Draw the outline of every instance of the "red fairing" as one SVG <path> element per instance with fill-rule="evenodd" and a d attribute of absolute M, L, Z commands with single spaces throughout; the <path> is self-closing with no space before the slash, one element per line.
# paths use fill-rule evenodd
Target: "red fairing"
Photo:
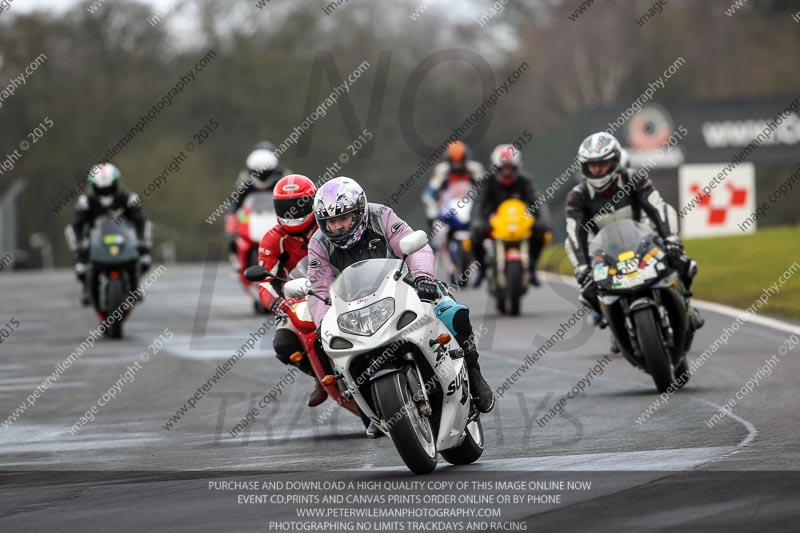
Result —
<path fill-rule="evenodd" d="M 288 233 L 280 224 L 275 226 L 265 234 L 259 245 L 258 256 L 258 263 L 265 268 L 274 276 L 286 279 L 288 275 L 307 254 L 310 237 L 318 229 L 314 222 L 304 234 L 299 235 Z M 263 305 L 268 308 L 279 295 L 271 282 L 265 281 L 258 284 L 258 294 Z"/>

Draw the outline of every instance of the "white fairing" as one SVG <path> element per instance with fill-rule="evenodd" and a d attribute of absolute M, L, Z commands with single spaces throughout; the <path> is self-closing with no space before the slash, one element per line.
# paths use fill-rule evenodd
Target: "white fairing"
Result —
<path fill-rule="evenodd" d="M 252 243 L 259 243 L 266 232 L 278 224 L 277 216 L 274 210 L 272 194 L 267 192 L 252 193 L 247 197 L 242 208 L 250 207 L 249 224 L 249 237 Z"/>
<path fill-rule="evenodd" d="M 431 348 L 431 342 L 441 334 L 450 334 L 434 313 L 434 304 L 421 301 L 412 287 L 401 280 L 394 281 L 393 269 L 382 280 L 369 280 L 379 287 L 373 292 L 348 303 L 332 289 L 331 294 L 332 304 L 321 325 L 325 349 L 348 386 L 353 392 L 353 399 L 367 416 L 384 432 L 388 432 L 386 421 L 379 418 L 359 391 L 360 384 L 369 387 L 368 375 L 350 375 L 350 363 L 358 356 L 366 352 L 376 353 L 375 360 L 392 344 L 406 342 L 416 345 L 435 373 L 433 379 L 438 380 L 443 392 L 441 405 L 431 405 L 432 410 L 441 412 L 440 426 L 436 441 L 437 451 L 449 449 L 460 444 L 464 436 L 470 409 L 470 394 L 464 358 L 452 359 L 446 350 L 456 350 L 458 346 L 454 338 L 441 348 L 437 343 Z M 370 336 L 348 333 L 340 329 L 337 318 L 344 313 L 364 308 L 388 298 L 394 299 L 394 313 Z M 398 331 L 398 322 L 407 310 L 415 313 L 417 318 Z M 331 348 L 331 340 L 336 337 L 344 338 L 352 344 L 352 348 L 344 349 Z"/>

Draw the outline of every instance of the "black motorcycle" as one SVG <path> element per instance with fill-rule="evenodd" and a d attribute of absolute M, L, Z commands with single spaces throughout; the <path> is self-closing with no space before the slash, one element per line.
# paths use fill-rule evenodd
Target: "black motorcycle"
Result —
<path fill-rule="evenodd" d="M 108 331 L 111 338 L 121 338 L 123 334 L 123 323 L 129 312 L 122 305 L 136 285 L 135 277 L 138 273 L 138 241 L 134 230 L 126 223 L 121 224 L 109 217 L 104 216 L 97 219 L 89 235 L 89 256 L 90 270 L 87 278 L 94 308 L 101 321 L 104 321 L 119 308 L 123 318 L 113 321 Z"/>
<path fill-rule="evenodd" d="M 630 363 L 651 375 L 659 392 L 666 392 L 670 386 L 681 387 L 688 381 L 689 373 L 686 358 L 694 336 L 694 329 L 690 320 L 687 293 L 675 269 L 669 263 L 658 236 L 649 226 L 630 220 L 614 221 L 601 230 L 591 242 L 589 248 L 593 269 L 592 275 L 597 287 L 600 304 L 606 321 L 623 355 Z"/>

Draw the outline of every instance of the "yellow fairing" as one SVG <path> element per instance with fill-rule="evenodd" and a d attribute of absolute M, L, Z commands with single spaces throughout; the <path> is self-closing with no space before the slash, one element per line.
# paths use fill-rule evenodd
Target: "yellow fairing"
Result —
<path fill-rule="evenodd" d="M 527 205 L 522 201 L 518 199 L 509 199 L 502 202 L 490 219 L 490 223 L 493 238 L 504 241 L 520 241 L 530 239 L 535 221 L 533 216 L 528 212 Z"/>

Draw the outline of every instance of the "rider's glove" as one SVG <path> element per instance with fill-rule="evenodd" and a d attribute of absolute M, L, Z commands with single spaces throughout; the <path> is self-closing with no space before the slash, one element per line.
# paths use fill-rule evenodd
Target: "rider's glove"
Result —
<path fill-rule="evenodd" d="M 433 301 L 439 298 L 440 294 L 438 286 L 433 280 L 426 276 L 421 276 L 415 279 L 414 285 L 421 301 Z"/>
<path fill-rule="evenodd" d="M 575 268 L 575 276 L 578 283 L 581 287 L 584 287 L 593 281 L 591 274 L 591 269 L 588 265 L 582 264 Z"/>
<path fill-rule="evenodd" d="M 270 303 L 269 307 L 269 311 L 274 313 L 282 308 L 287 302 L 287 300 L 279 296 Z"/>
<path fill-rule="evenodd" d="M 684 254 L 684 248 L 682 244 L 677 236 L 670 236 L 665 239 L 665 251 L 671 262 L 675 263 L 680 261 L 680 259 Z"/>

